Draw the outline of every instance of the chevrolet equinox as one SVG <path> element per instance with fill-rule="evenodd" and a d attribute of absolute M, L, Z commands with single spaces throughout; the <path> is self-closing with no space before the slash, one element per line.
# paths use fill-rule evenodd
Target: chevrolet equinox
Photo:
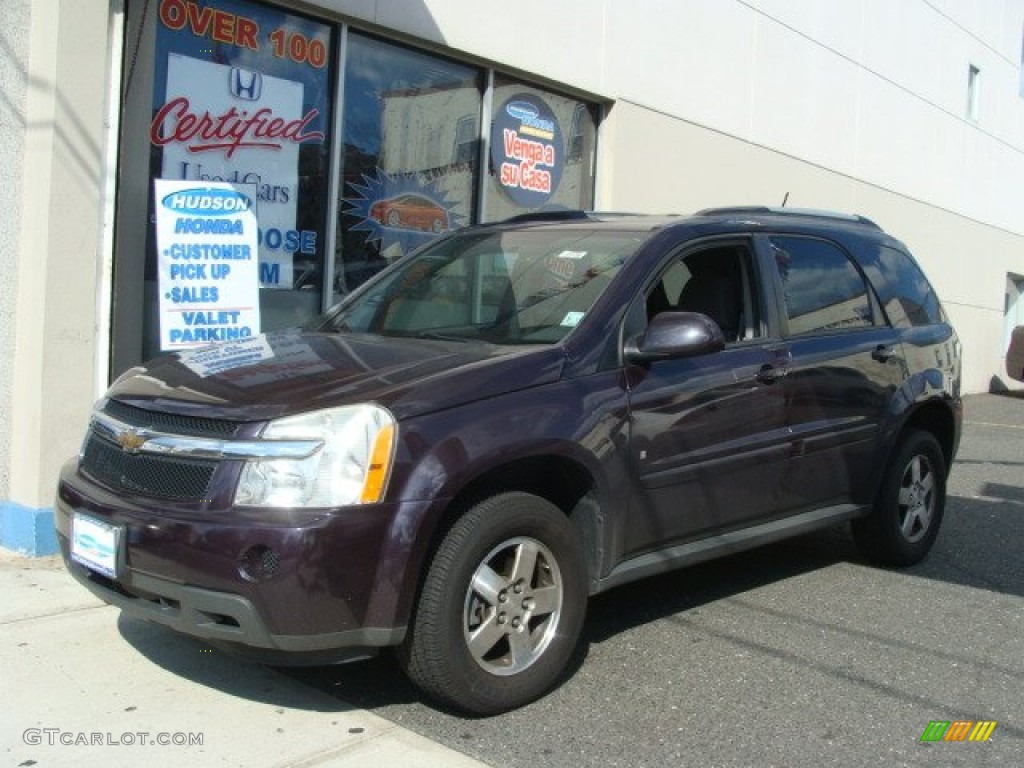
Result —
<path fill-rule="evenodd" d="M 889 566 L 913 565 L 931 549 L 942 520 L 948 471 L 957 449 L 961 422 L 959 342 L 930 283 L 902 244 L 862 216 L 753 207 L 706 210 L 683 218 L 563 212 L 535 214 L 452 232 L 393 264 L 307 327 L 162 356 L 122 374 L 96 406 L 79 456 L 63 467 L 55 518 L 66 566 L 88 589 L 130 615 L 155 621 L 221 648 L 271 663 L 320 664 L 355 659 L 390 646 L 413 683 L 440 702 L 477 714 L 496 714 L 539 698 L 562 676 L 582 629 L 588 596 L 655 574 L 843 522 L 866 559 Z"/>

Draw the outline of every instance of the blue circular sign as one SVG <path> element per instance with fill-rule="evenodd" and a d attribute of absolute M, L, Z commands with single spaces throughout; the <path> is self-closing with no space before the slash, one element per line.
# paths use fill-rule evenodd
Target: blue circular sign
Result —
<path fill-rule="evenodd" d="M 538 208 L 547 202 L 558 188 L 564 164 L 564 145 L 560 126 L 551 108 L 534 94 L 520 93 L 507 100 L 495 114 L 491 139 L 491 159 L 499 188 L 516 204 L 525 208 Z"/>

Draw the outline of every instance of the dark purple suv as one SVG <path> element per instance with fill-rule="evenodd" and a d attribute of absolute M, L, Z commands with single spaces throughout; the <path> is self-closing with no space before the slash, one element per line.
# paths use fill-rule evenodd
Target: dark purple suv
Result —
<path fill-rule="evenodd" d="M 561 676 L 582 628 L 588 596 L 639 578 L 849 520 L 857 543 L 869 559 L 894 566 L 915 563 L 929 552 L 942 520 L 947 474 L 958 445 L 961 419 L 959 342 L 926 278 L 902 244 L 862 217 L 760 208 L 731 208 L 678 217 L 629 217 L 576 213 L 541 214 L 460 230 L 395 263 L 309 327 L 162 357 L 122 375 L 97 405 L 80 455 L 63 469 L 57 500 L 57 529 L 68 568 L 93 592 L 124 611 L 260 660 L 316 664 L 356 658 L 391 645 L 411 679 L 428 694 L 467 711 L 496 714 L 542 695 Z"/>

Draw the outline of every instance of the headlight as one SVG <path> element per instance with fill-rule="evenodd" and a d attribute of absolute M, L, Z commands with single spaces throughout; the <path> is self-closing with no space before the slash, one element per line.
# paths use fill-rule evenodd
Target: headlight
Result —
<path fill-rule="evenodd" d="M 379 406 L 366 404 L 329 409 L 273 421 L 262 431 L 261 440 L 309 440 L 321 442 L 321 447 L 304 459 L 253 459 L 246 462 L 235 495 L 235 505 L 270 507 L 330 507 L 377 502 L 383 497 L 390 471 L 394 449 L 395 423 L 390 413 Z"/>

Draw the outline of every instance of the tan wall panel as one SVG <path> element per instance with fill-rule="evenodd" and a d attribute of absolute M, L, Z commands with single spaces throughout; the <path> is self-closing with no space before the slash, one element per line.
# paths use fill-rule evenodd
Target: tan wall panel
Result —
<path fill-rule="evenodd" d="M 43 0 L 32 4 L 32 27 L 28 65 L 28 118 L 35 131 L 26 143 L 24 191 L 18 274 L 18 317 L 13 394 L 12 451 L 5 459 L 10 462 L 10 498 L 15 502 L 32 508 L 52 505 L 59 466 L 79 449 L 95 393 L 98 262 L 101 225 L 101 182 L 107 76 L 108 16 L 104 7 L 88 0 Z"/>

